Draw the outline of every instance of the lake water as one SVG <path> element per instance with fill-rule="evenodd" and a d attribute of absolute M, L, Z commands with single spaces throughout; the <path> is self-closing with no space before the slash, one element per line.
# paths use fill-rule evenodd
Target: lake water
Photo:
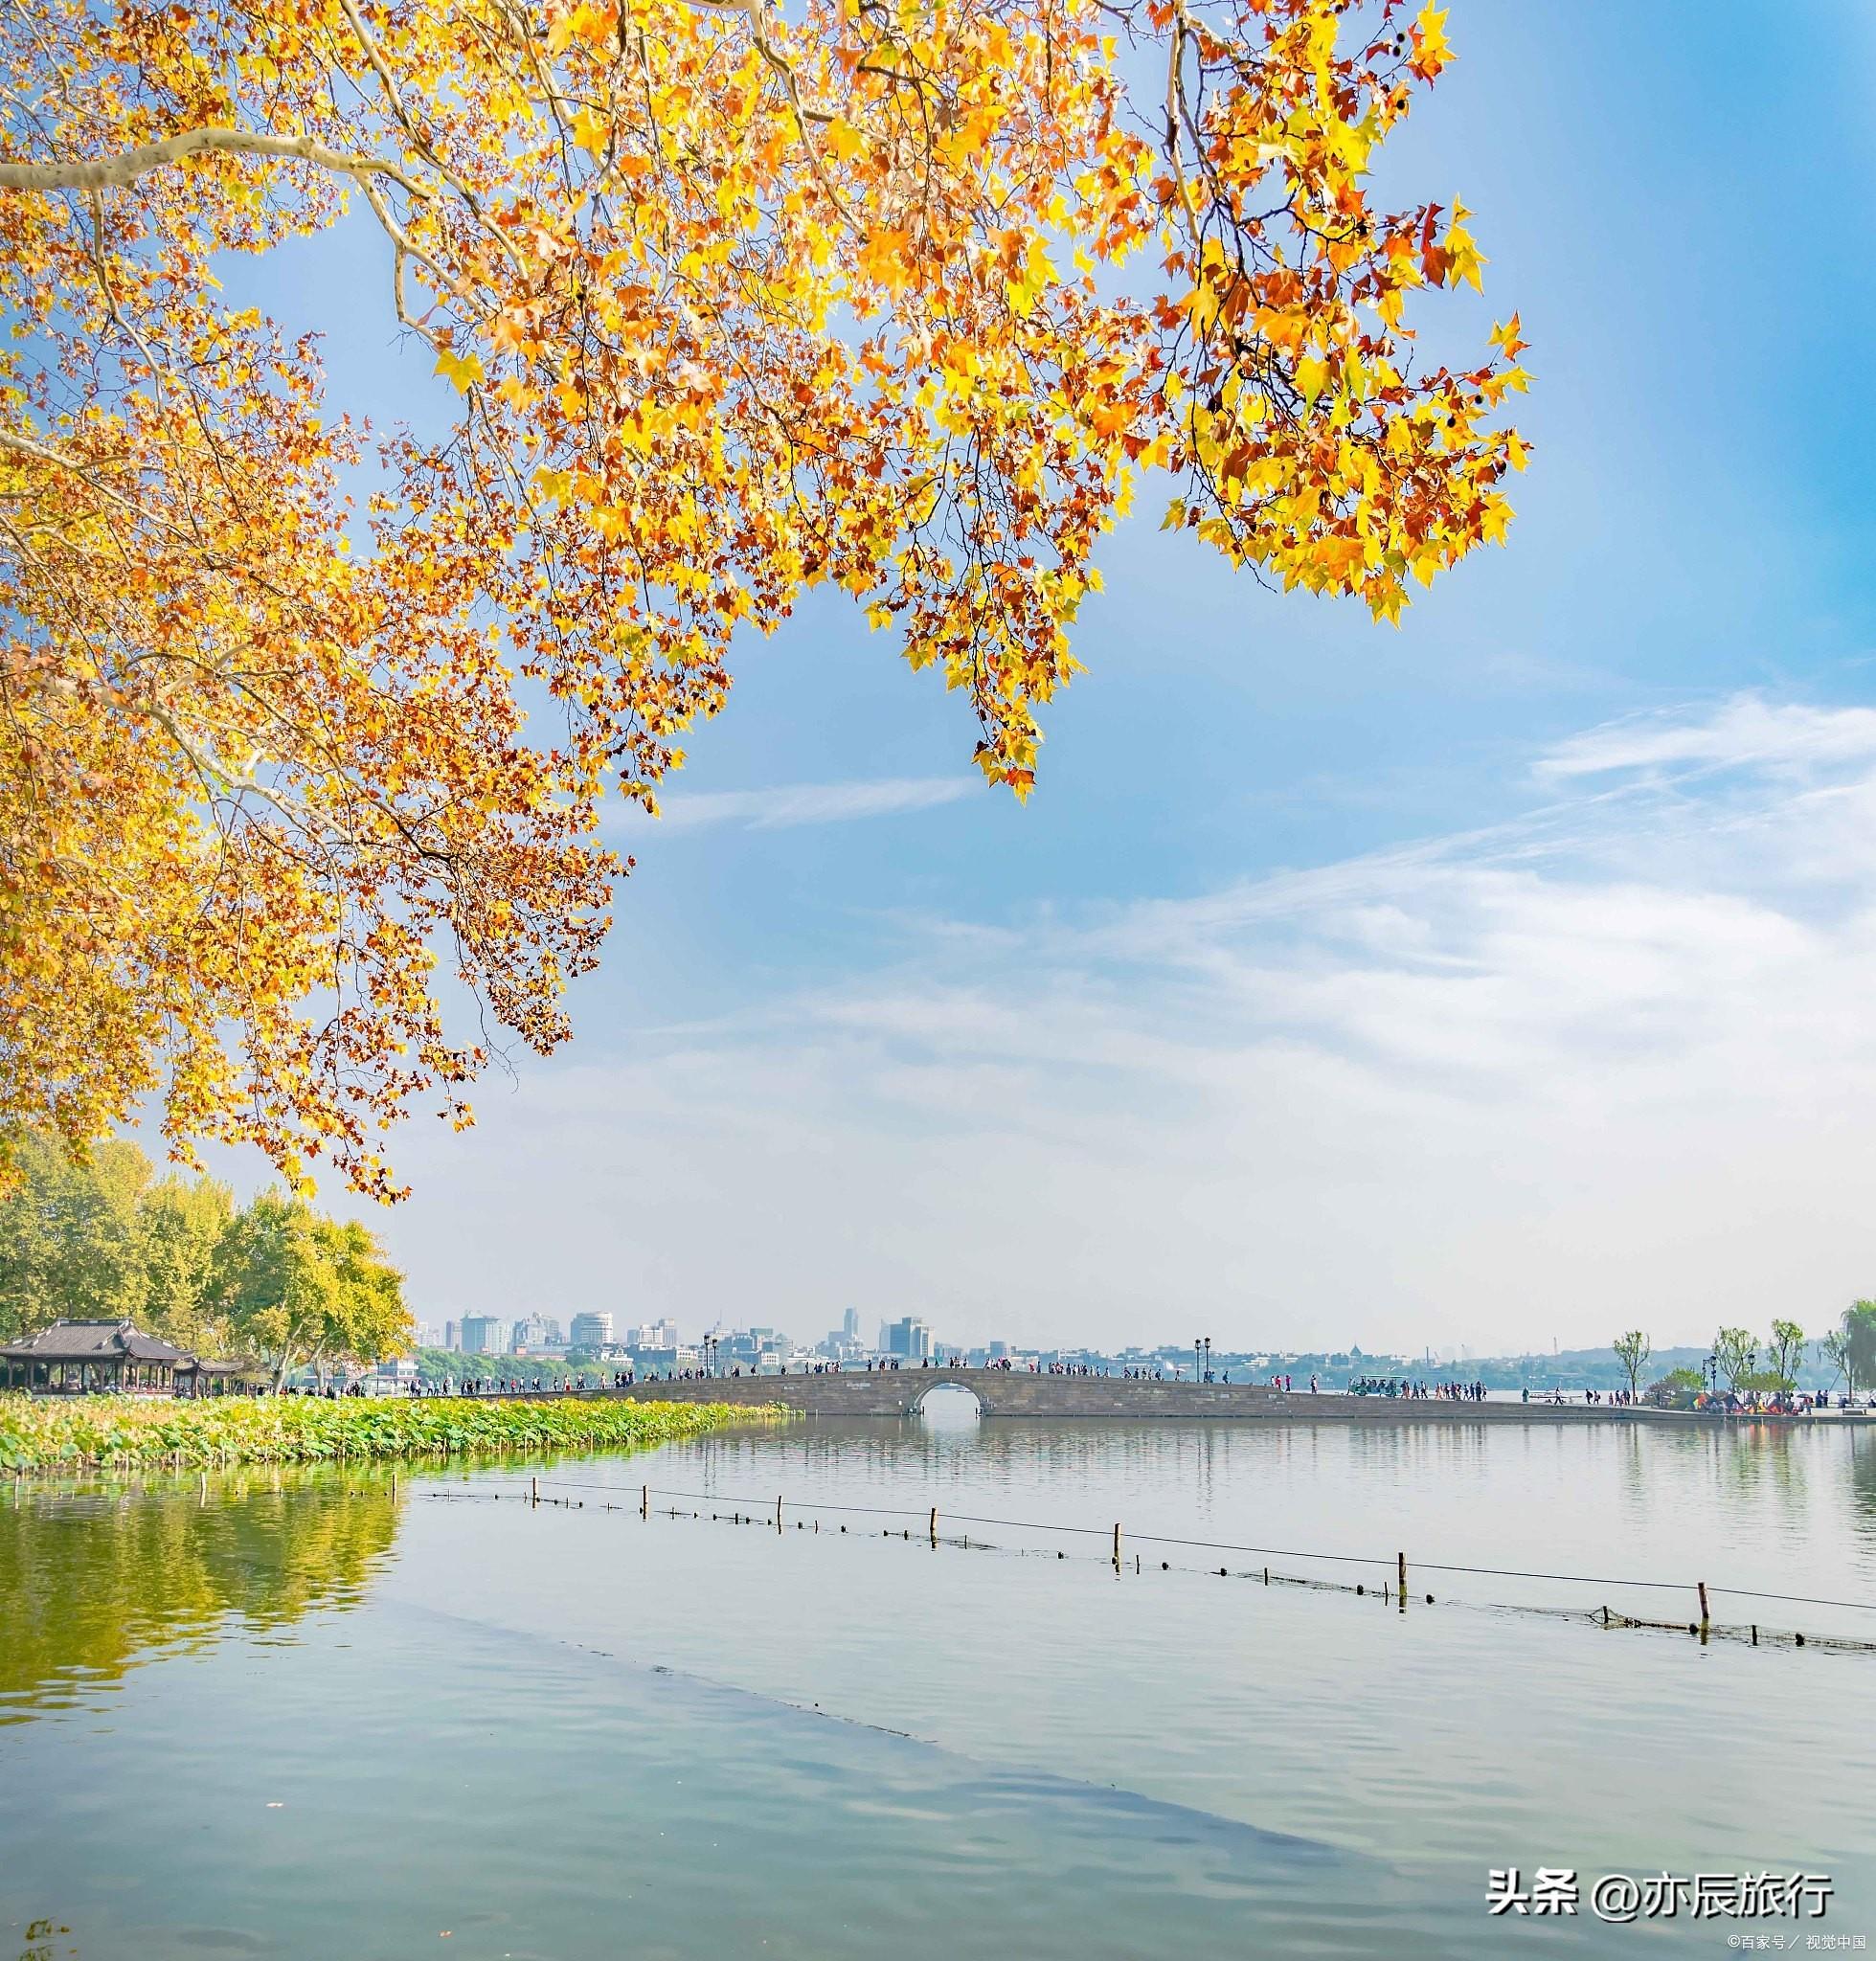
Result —
<path fill-rule="evenodd" d="M 1876 1603 L 1876 1435 L 1833 1429 L 951 1422 L 741 1431 L 642 1454 L 402 1476 L 333 1472 L 15 1492 L 0 1503 L 0 1922 L 4 1961 L 204 1956 L 708 1961 L 735 1956 L 1090 1961 L 1145 1956 L 1719 1952 L 1729 1937 L 1876 1936 L 1876 1654 L 1773 1644 L 1774 1631 L 1876 1638 L 1876 1612 L 1712 1592 L 1715 1623 L 1761 1623 L 1762 1645 L 1598 1626 L 1597 1608 L 1683 1624 L 1698 1615 L 1691 1583 Z M 1600 1874 L 1732 1874 L 1825 1873 L 1835 1888 L 1826 1918 L 1600 1924 L 1587 1895 Z M 1585 1893 L 1576 1919 L 1488 1917 L 1487 1868 L 1576 1868 Z M 1412 1561 L 1412 1602 L 1281 1584 L 1284 1575 L 1391 1589 L 1399 1550 Z M 1596 1576 L 1598 1586 L 1435 1569 L 1450 1566 Z"/>

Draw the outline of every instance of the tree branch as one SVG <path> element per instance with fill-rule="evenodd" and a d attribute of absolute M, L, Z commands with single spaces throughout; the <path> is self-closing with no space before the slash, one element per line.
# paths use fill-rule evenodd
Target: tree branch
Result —
<path fill-rule="evenodd" d="M 374 176 L 390 177 L 413 196 L 427 199 L 435 194 L 433 188 L 411 178 L 396 166 L 378 158 L 337 151 L 308 136 L 283 137 L 229 127 L 203 125 L 106 158 L 48 163 L 0 162 L 0 190 L 52 192 L 128 186 L 145 173 L 204 152 L 253 155 L 273 159 L 307 161 L 337 173 L 363 180 Z"/>

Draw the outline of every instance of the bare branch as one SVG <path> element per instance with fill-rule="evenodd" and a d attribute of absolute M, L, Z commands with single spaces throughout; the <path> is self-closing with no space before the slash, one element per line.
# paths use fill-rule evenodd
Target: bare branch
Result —
<path fill-rule="evenodd" d="M 204 125 L 105 158 L 46 163 L 0 162 L 0 190 L 50 192 L 70 190 L 87 191 L 130 185 L 146 173 L 204 152 L 260 156 L 271 159 L 306 161 L 336 173 L 362 180 L 377 176 L 390 177 L 414 197 L 434 197 L 433 188 L 411 178 L 397 166 L 378 158 L 337 151 L 308 136 L 281 137 L 229 127 Z"/>

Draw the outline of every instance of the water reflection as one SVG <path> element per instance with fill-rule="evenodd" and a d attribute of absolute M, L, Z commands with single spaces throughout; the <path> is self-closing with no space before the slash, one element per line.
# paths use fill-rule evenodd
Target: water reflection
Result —
<path fill-rule="evenodd" d="M 1826 1464 L 1833 1477 L 1838 1474 L 1835 1447 L 1846 1440 L 1834 1434 L 1822 1439 L 1788 1425 L 1729 1423 L 1648 1431 L 1638 1429 L 1616 1432 L 1620 1484 L 1625 1509 L 1631 1517 L 1660 1510 L 1663 1503 L 1718 1507 L 1736 1520 L 1768 1506 L 1792 1530 L 1803 1530 L 1813 1503 L 1806 1464 L 1815 1464 L 1820 1440 L 1831 1450 Z"/>
<path fill-rule="evenodd" d="M 1850 1476 L 1854 1524 L 1860 1536 L 1876 1542 L 1876 1434 L 1866 1431 L 1852 1438 L 1852 1457 Z"/>
<path fill-rule="evenodd" d="M 921 1479 L 937 1492 L 962 1480 L 997 1491 L 1057 1485 L 1071 1501 L 1091 1481 L 1149 1489 L 1181 1502 L 1203 1499 L 1239 1467 L 1314 1456 L 1321 1431 L 1307 1426 L 1035 1421 L 947 1422 L 825 1421 L 782 1431 L 712 1435 L 685 1446 L 685 1462 L 704 1469 L 728 1491 L 735 1472 L 761 1469 L 765 1480 L 780 1468 L 816 1479 L 888 1480 L 897 1486 Z"/>
<path fill-rule="evenodd" d="M 706 1437 L 643 1465 L 580 1473 L 606 1481 L 662 1486 L 772 1505 L 777 1492 L 799 1503 L 870 1504 L 1046 1526 L 1202 1540 L 1391 1566 L 1395 1559 L 1496 1576 L 1469 1593 L 1495 1601 L 1648 1610 L 1649 1592 L 1626 1602 L 1602 1588 L 1632 1579 L 1652 1592 L 1704 1579 L 1715 1586 L 1852 1598 L 1876 1585 L 1876 1437 L 1830 1425 L 1528 1426 L 1458 1420 L 1435 1425 L 992 1421 L 963 1423 L 824 1420 L 779 1431 Z M 1565 1584 L 1508 1588 L 1525 1573 L 1577 1575 L 1588 1592 Z M 1860 1614 L 1805 1632 L 1867 1634 Z"/>
<path fill-rule="evenodd" d="M 0 1510 L 0 1593 L 6 1632 L 0 1642 L 0 1723 L 19 1721 L 37 1708 L 68 1706 L 79 1693 L 112 1682 L 151 1653 L 209 1641 L 228 1628 L 267 1629 L 288 1624 L 314 1609 L 354 1605 L 396 1535 L 399 1504 L 389 1480 L 309 1472 L 225 1476 L 209 1486 L 175 1483 L 54 1495 L 20 1490 Z"/>

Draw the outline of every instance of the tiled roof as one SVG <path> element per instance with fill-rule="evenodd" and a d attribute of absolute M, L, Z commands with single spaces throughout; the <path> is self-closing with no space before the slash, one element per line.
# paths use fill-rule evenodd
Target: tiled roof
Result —
<path fill-rule="evenodd" d="M 25 1341 L 0 1347 L 0 1355 L 16 1362 L 108 1362 L 114 1360 L 173 1364 L 188 1360 L 184 1352 L 154 1337 L 142 1333 L 127 1319 L 60 1320 Z"/>

